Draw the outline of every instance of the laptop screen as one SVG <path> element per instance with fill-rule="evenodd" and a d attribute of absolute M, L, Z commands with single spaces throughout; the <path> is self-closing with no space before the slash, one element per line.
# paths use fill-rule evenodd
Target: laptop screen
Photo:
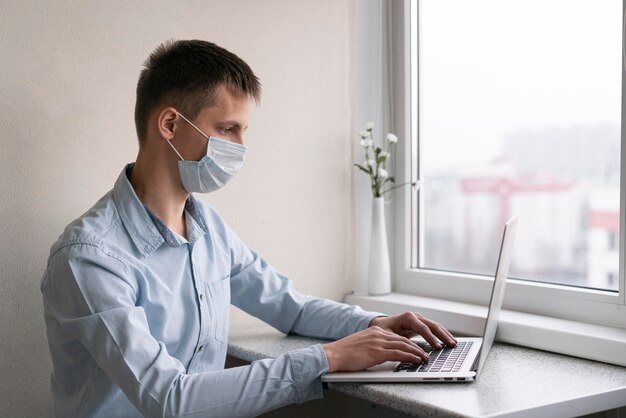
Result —
<path fill-rule="evenodd" d="M 494 340 L 497 329 L 504 293 L 507 278 L 511 261 L 514 237 L 516 232 L 518 219 L 516 214 L 505 225 L 495 277 L 483 337 L 483 341 L 480 352 L 477 373 L 477 377 L 480 372 L 488 355 Z"/>

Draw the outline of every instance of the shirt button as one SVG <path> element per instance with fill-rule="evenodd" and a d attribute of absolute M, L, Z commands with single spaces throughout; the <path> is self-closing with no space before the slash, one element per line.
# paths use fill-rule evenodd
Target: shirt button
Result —
<path fill-rule="evenodd" d="M 197 352 L 201 352 L 203 348 L 202 344 L 200 347 L 199 345 Z"/>
<path fill-rule="evenodd" d="M 203 298 L 203 294 L 200 294 L 199 297 L 199 298 L 202 302 Z"/>

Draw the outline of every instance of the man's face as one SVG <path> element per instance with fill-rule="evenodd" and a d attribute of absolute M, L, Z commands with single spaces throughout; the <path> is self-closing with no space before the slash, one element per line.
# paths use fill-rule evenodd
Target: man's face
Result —
<path fill-rule="evenodd" d="M 237 94 L 223 84 L 218 87 L 216 94 L 216 100 L 213 105 L 202 110 L 191 122 L 202 131 L 205 135 L 230 141 L 240 144 L 244 144 L 244 134 L 247 127 L 250 108 L 250 98 L 245 94 Z M 176 143 L 184 148 L 183 156 L 190 160 L 199 160 L 207 154 L 207 142 L 198 131 L 185 121 L 181 119 L 176 136 L 181 138 Z"/>

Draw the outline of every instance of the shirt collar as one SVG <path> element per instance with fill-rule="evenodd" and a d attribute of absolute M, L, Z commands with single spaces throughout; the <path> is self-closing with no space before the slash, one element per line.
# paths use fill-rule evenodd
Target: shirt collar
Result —
<path fill-rule="evenodd" d="M 190 195 L 185 203 L 186 224 L 189 241 L 169 229 L 148 207 L 144 205 L 145 209 L 152 221 L 154 225 L 168 245 L 172 247 L 177 247 L 189 242 L 193 244 L 198 239 L 204 235 L 207 231 L 206 225 L 200 213 L 197 209 L 197 204 L 193 195 Z"/>
<path fill-rule="evenodd" d="M 114 186 L 113 195 L 120 217 L 134 244 L 144 257 L 148 256 L 165 242 L 172 247 L 181 245 L 172 232 L 162 221 L 148 210 L 138 198 L 129 180 L 134 164 L 130 163 L 122 170 Z M 187 223 L 190 242 L 194 242 L 208 231 L 195 199 L 191 194 L 185 204 L 185 209 L 192 219 Z"/>
<path fill-rule="evenodd" d="M 186 202 L 185 206 L 185 210 L 189 216 L 187 221 L 188 233 L 189 238 L 192 243 L 205 234 L 208 233 L 208 229 L 206 223 L 202 214 L 198 207 L 199 205 L 195 197 L 191 193 Z"/>

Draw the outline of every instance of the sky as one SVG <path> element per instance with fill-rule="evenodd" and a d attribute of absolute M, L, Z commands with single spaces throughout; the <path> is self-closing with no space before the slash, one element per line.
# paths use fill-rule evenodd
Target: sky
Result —
<path fill-rule="evenodd" d="M 610 123 L 619 126 L 621 110 L 622 1 L 616 0 L 421 0 L 419 15 L 419 73 L 420 139 L 423 155 L 429 159 L 424 169 L 433 169 L 489 160 L 501 154 L 501 141 L 505 136 L 525 129 L 538 130 L 582 125 L 589 126 Z"/>

